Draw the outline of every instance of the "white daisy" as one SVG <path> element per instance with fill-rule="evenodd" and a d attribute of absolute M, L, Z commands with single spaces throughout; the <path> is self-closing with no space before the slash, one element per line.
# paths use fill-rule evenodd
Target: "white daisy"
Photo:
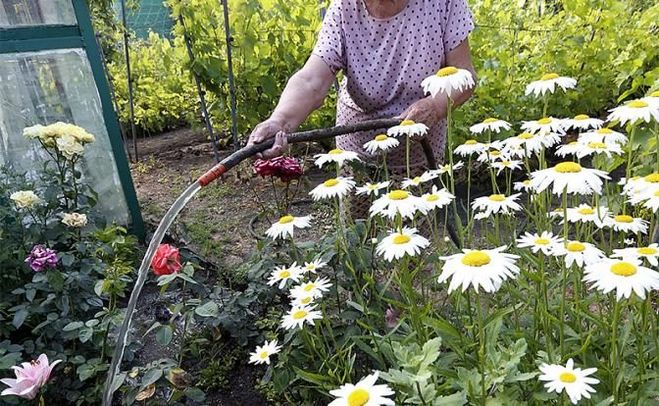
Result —
<path fill-rule="evenodd" d="M 642 100 L 632 100 L 621 106 L 611 109 L 607 121 L 613 122 L 614 121 L 619 121 L 620 125 L 624 125 L 629 121 L 632 125 L 639 121 L 643 121 L 647 123 L 651 122 L 653 120 L 659 123 L 659 109 L 647 102 Z"/>
<path fill-rule="evenodd" d="M 393 231 L 378 244 L 376 248 L 376 254 L 383 256 L 385 260 L 392 261 L 395 259 L 399 259 L 406 255 L 412 256 L 416 256 L 422 249 L 427 247 L 430 243 L 427 239 L 417 233 L 416 228 L 403 227 L 402 231 Z"/>
<path fill-rule="evenodd" d="M 525 91 L 525 95 L 530 95 L 532 94 L 536 97 L 543 96 L 548 92 L 553 94 L 557 85 L 559 87 L 564 91 L 575 88 L 577 83 L 576 79 L 568 77 L 561 76 L 556 73 L 549 73 L 542 76 L 540 80 L 534 81 L 527 85 Z"/>
<path fill-rule="evenodd" d="M 462 161 L 458 161 L 453 164 L 453 166 L 450 165 L 452 164 L 447 164 L 439 166 L 439 168 L 435 170 L 429 170 L 428 172 L 439 175 L 448 174 L 452 177 L 454 172 L 460 169 L 465 165 Z"/>
<path fill-rule="evenodd" d="M 489 218 L 491 214 L 511 214 L 511 212 L 522 210 L 522 208 L 516 201 L 520 194 L 518 193 L 510 196 L 506 196 L 502 194 L 494 194 L 487 196 L 476 198 L 472 203 L 472 208 L 476 211 L 481 211 L 474 216 L 475 219 Z"/>
<path fill-rule="evenodd" d="M 316 311 L 313 306 L 293 306 L 288 312 L 282 319 L 282 328 L 287 329 L 302 328 L 305 322 L 314 325 L 314 320 L 323 318 L 320 311 Z"/>
<path fill-rule="evenodd" d="M 380 194 L 380 190 L 387 188 L 390 184 L 389 180 L 384 182 L 372 183 L 367 183 L 363 186 L 356 188 L 356 195 L 366 194 L 367 195 L 372 195 L 376 196 Z"/>
<path fill-rule="evenodd" d="M 428 127 L 421 123 L 416 123 L 411 120 L 403 120 L 399 125 L 392 127 L 387 131 L 387 135 L 391 137 L 397 137 L 402 135 L 410 137 L 417 136 L 424 136 L 428 131 Z"/>
<path fill-rule="evenodd" d="M 387 398 L 387 396 L 391 396 L 396 393 L 386 385 L 376 385 L 378 378 L 378 373 L 377 371 L 372 374 L 367 376 L 361 380 L 356 385 L 350 384 L 344 384 L 338 389 L 332 390 L 328 393 L 337 398 L 327 405 L 329 406 L 394 406 L 395 404 L 393 400 Z"/>
<path fill-rule="evenodd" d="M 621 179 L 620 184 L 624 185 L 623 192 L 630 197 L 635 196 L 651 193 L 659 189 L 659 173 L 655 172 L 642 177 L 632 177 L 628 182 L 625 178 Z"/>
<path fill-rule="evenodd" d="M 523 158 L 532 156 L 532 152 L 528 151 L 523 145 L 508 144 L 503 148 L 502 153 L 511 159 L 516 158 Z"/>
<path fill-rule="evenodd" d="M 582 150 L 582 145 L 576 141 L 572 141 L 567 144 L 562 145 L 556 149 L 555 153 L 556 155 L 564 158 L 568 156 L 568 155 L 575 156 Z"/>
<path fill-rule="evenodd" d="M 587 143 L 579 143 L 579 150 L 576 154 L 577 158 L 582 158 L 594 154 L 605 154 L 609 158 L 611 158 L 613 154 L 622 156 L 623 152 L 619 144 L 615 143 L 611 143 L 597 142 L 592 141 Z"/>
<path fill-rule="evenodd" d="M 306 228 L 310 227 L 311 216 L 306 216 L 296 217 L 288 214 L 283 216 L 268 229 L 265 234 L 269 237 L 275 240 L 279 238 L 286 238 L 287 236 L 294 237 L 294 228 Z"/>
<path fill-rule="evenodd" d="M 290 292 L 291 297 L 303 296 L 306 294 L 310 294 L 315 297 L 322 297 L 324 292 L 328 291 L 332 284 L 330 283 L 329 279 L 325 278 L 318 278 L 313 281 L 306 282 L 299 285 L 293 287 Z"/>
<path fill-rule="evenodd" d="M 551 117 L 545 117 L 538 120 L 532 121 L 523 121 L 521 126 L 522 130 L 526 131 L 533 134 L 538 134 L 542 135 L 552 133 L 561 135 L 565 134 L 565 130 L 563 126 L 563 120 Z"/>
<path fill-rule="evenodd" d="M 608 218 L 610 218 L 610 213 L 607 207 L 601 206 L 594 208 L 587 204 L 583 204 L 572 208 L 567 208 L 567 218 L 570 223 L 575 223 L 579 222 L 586 223 L 591 222 L 599 227 L 603 227 Z"/>
<path fill-rule="evenodd" d="M 628 142 L 628 138 L 623 134 L 619 132 L 613 130 L 609 128 L 601 128 L 594 131 L 583 133 L 579 135 L 579 141 L 584 143 L 593 142 L 615 143 L 624 145 Z"/>
<path fill-rule="evenodd" d="M 539 368 L 542 373 L 539 377 L 539 381 L 548 382 L 544 384 L 550 394 L 552 392 L 561 393 L 564 389 L 573 404 L 577 404 L 582 397 L 590 399 L 592 393 L 597 393 L 590 385 L 594 385 L 599 383 L 599 379 L 588 377 L 596 372 L 598 368 L 590 368 L 582 370 L 579 368 L 574 368 L 573 360 L 570 358 L 565 366 L 554 364 L 549 364 L 543 363 Z"/>
<path fill-rule="evenodd" d="M 646 234 L 648 230 L 649 223 L 645 220 L 641 218 L 635 218 L 629 215 L 621 214 L 623 215 L 618 215 L 609 217 L 604 225 L 614 229 L 615 231 L 629 233 L 637 233 Z"/>
<path fill-rule="evenodd" d="M 302 268 L 295 263 L 293 263 L 290 267 L 282 266 L 276 268 L 271 274 L 267 284 L 272 286 L 279 283 L 278 288 L 283 289 L 288 281 L 292 281 L 297 282 L 302 278 L 304 272 Z"/>
<path fill-rule="evenodd" d="M 568 241 L 567 244 L 560 244 L 554 247 L 552 254 L 558 257 L 563 256 L 567 267 L 571 267 L 574 264 L 581 268 L 585 265 L 589 265 L 599 261 L 604 257 L 604 253 L 591 243 L 576 241 Z"/>
<path fill-rule="evenodd" d="M 524 132 L 513 137 L 507 138 L 504 142 L 508 147 L 512 148 L 517 147 L 521 147 L 530 153 L 536 153 L 542 150 L 543 145 L 544 137 L 538 134 L 532 134 L 528 132 Z"/>
<path fill-rule="evenodd" d="M 589 195 L 593 193 L 601 194 L 602 186 L 602 179 L 610 179 L 606 172 L 594 169 L 584 168 L 579 164 L 574 162 L 562 162 L 550 168 L 536 171 L 531 173 L 531 187 L 538 192 L 542 192 L 553 184 L 552 193 L 560 196 L 565 189 L 570 194 L 576 194 Z"/>
<path fill-rule="evenodd" d="M 336 178 L 332 178 L 325 181 L 317 186 L 309 193 L 313 198 L 314 200 L 318 200 L 336 197 L 341 198 L 345 196 L 355 187 L 355 183 L 352 179 L 352 177 L 338 177 Z"/>
<path fill-rule="evenodd" d="M 269 366 L 270 362 L 270 356 L 276 354 L 281 350 L 281 346 L 277 346 L 277 339 L 269 342 L 266 340 L 263 346 L 257 346 L 254 352 L 250 353 L 249 363 L 258 364 L 267 363 Z"/>
<path fill-rule="evenodd" d="M 643 101 L 656 108 L 659 108 L 659 90 L 656 90 L 641 99 Z"/>
<path fill-rule="evenodd" d="M 643 206 L 651 210 L 655 213 L 659 211 L 659 189 L 656 190 L 656 191 L 647 198 L 643 204 Z"/>
<path fill-rule="evenodd" d="M 426 171 L 420 176 L 412 178 L 407 178 L 403 180 L 402 185 L 402 189 L 407 189 L 411 187 L 415 187 L 432 180 L 437 178 L 440 175 L 435 171 Z"/>
<path fill-rule="evenodd" d="M 489 149 L 480 153 L 477 159 L 478 162 L 485 163 L 490 162 L 494 162 L 498 160 L 506 159 L 507 157 L 503 154 L 501 150 L 495 149 Z"/>
<path fill-rule="evenodd" d="M 659 244 L 655 243 L 642 247 L 631 247 L 620 249 L 614 249 L 612 257 L 615 258 L 644 258 L 652 265 L 656 267 L 659 266 Z"/>
<path fill-rule="evenodd" d="M 399 146 L 400 142 L 396 138 L 390 137 L 385 134 L 380 134 L 375 136 L 373 140 L 366 142 L 363 146 L 365 150 L 371 154 L 374 154 L 379 151 L 386 151 L 394 148 Z"/>
<path fill-rule="evenodd" d="M 507 160 L 496 161 L 498 162 L 494 162 L 490 165 L 494 168 L 497 169 L 497 175 L 498 175 L 505 169 L 509 169 L 512 171 L 516 169 L 520 169 L 522 168 L 521 163 L 522 165 L 522 162 L 518 160 L 509 160 L 505 159 Z"/>
<path fill-rule="evenodd" d="M 537 253 L 540 251 L 545 255 L 551 255 L 552 251 L 555 246 L 563 243 L 563 238 L 554 235 L 550 232 L 544 230 L 541 235 L 536 234 L 531 234 L 527 232 L 522 236 L 517 239 L 517 246 L 520 248 L 530 248 L 533 253 Z"/>
<path fill-rule="evenodd" d="M 598 129 L 602 127 L 604 122 L 601 120 L 596 118 L 592 118 L 585 114 L 578 114 L 573 119 L 564 119 L 564 128 L 567 130 L 571 129 L 580 130 Z"/>
<path fill-rule="evenodd" d="M 305 264 L 302 268 L 304 272 L 316 273 L 317 270 L 326 266 L 327 266 L 327 262 L 322 261 L 320 258 L 317 258 L 310 262 L 305 262 Z"/>
<path fill-rule="evenodd" d="M 417 211 L 426 212 L 427 208 L 423 199 L 408 192 L 403 190 L 393 190 L 383 195 L 373 202 L 369 210 L 371 217 L 377 214 L 392 219 L 399 213 L 404 218 L 412 219 Z"/>
<path fill-rule="evenodd" d="M 318 154 L 313 157 L 316 158 L 315 163 L 320 169 L 324 164 L 334 162 L 340 167 L 342 166 L 344 162 L 347 162 L 355 160 L 359 161 L 360 159 L 357 153 L 353 151 L 346 151 L 338 148 L 332 150 L 325 154 Z"/>
<path fill-rule="evenodd" d="M 513 189 L 516 191 L 522 191 L 527 192 L 532 189 L 531 188 L 531 181 L 528 179 L 522 181 L 513 183 Z"/>
<path fill-rule="evenodd" d="M 432 210 L 436 208 L 440 208 L 446 206 L 456 197 L 444 188 L 438 190 L 437 186 L 433 185 L 431 193 L 426 193 L 420 197 L 425 201 L 425 205 L 427 206 L 427 210 Z"/>
<path fill-rule="evenodd" d="M 452 66 L 448 66 L 441 69 L 435 74 L 424 79 L 421 84 L 424 93 L 428 93 L 434 98 L 438 93 L 442 93 L 449 97 L 455 96 L 456 91 L 461 92 L 464 90 L 474 87 L 475 83 L 472 75 L 470 71 L 458 68 Z"/>
<path fill-rule="evenodd" d="M 306 293 L 308 292 L 296 292 L 295 296 L 291 293 L 289 294 L 290 300 L 291 298 L 290 305 L 293 307 L 297 306 L 298 307 L 309 306 L 313 304 L 317 298 L 312 294 Z"/>
<path fill-rule="evenodd" d="M 469 139 L 462 144 L 455 148 L 454 153 L 457 155 L 464 157 L 474 154 L 479 154 L 486 150 L 487 147 L 486 144 L 478 142 L 478 141 L 473 139 Z"/>
<path fill-rule="evenodd" d="M 442 268 L 442 272 L 437 281 L 441 283 L 451 278 L 448 290 L 449 293 L 461 286 L 463 292 L 471 285 L 478 292 L 480 286 L 486 292 L 491 293 L 497 291 L 500 287 L 503 281 L 509 278 L 513 278 L 519 273 L 519 269 L 515 263 L 519 256 L 502 252 L 507 248 L 504 246 L 494 249 L 486 250 L 479 250 L 463 249 L 463 253 L 456 254 L 445 257 L 439 257 L 445 262 Z"/>
<path fill-rule="evenodd" d="M 477 134 L 483 133 L 485 131 L 489 131 L 493 132 L 498 133 L 502 130 L 508 130 L 511 128 L 511 124 L 503 120 L 498 119 L 494 118 L 488 118 L 480 123 L 471 126 L 469 129 L 472 133 Z"/>
<path fill-rule="evenodd" d="M 585 267 L 583 280 L 586 282 L 592 282 L 591 289 L 594 288 L 606 294 L 614 290 L 616 291 L 616 297 L 618 301 L 624 298 L 629 298 L 632 292 L 644 300 L 646 291 L 649 292 L 659 289 L 659 273 L 641 265 L 640 260 L 633 258 L 628 258 L 621 260 L 616 259 L 603 258 L 603 259 Z"/>

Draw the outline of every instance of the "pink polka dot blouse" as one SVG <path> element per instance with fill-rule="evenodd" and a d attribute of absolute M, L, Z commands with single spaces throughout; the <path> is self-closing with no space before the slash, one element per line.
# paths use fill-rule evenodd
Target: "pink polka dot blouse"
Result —
<path fill-rule="evenodd" d="M 394 117 L 404 112 L 407 107 L 424 96 L 420 83 L 425 78 L 433 74 L 444 65 L 446 53 L 461 44 L 474 28 L 471 13 L 465 0 L 411 0 L 403 10 L 394 16 L 386 19 L 373 18 L 368 12 L 364 0 L 333 0 L 325 16 L 313 53 L 324 61 L 334 73 L 343 72 L 337 103 L 337 126 L 373 119 Z M 363 148 L 363 144 L 375 136 L 377 132 L 360 132 L 336 138 L 337 147 L 357 152 L 365 158 L 370 156 Z M 436 157 L 441 160 L 444 148 L 446 124 L 444 120 L 431 129 L 428 136 Z M 388 162 L 392 168 L 405 166 L 404 141 L 399 147 L 388 154 Z M 411 149 L 411 166 L 418 166 L 427 163 L 421 147 L 416 141 Z"/>

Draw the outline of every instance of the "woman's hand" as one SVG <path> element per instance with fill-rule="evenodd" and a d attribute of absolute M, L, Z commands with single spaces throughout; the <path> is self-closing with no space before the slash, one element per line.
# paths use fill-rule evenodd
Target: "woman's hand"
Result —
<path fill-rule="evenodd" d="M 446 115 L 446 100 L 437 99 L 430 97 L 426 97 L 419 100 L 411 105 L 400 115 L 397 117 L 406 120 L 411 120 L 417 123 L 422 123 L 431 128 L 438 124 Z"/>
<path fill-rule="evenodd" d="M 287 137 L 284 130 L 284 126 L 279 121 L 272 118 L 269 118 L 256 126 L 250 135 L 247 144 L 247 146 L 260 143 L 274 137 L 275 139 L 273 146 L 269 149 L 255 155 L 260 159 L 269 159 L 283 154 L 287 147 Z"/>

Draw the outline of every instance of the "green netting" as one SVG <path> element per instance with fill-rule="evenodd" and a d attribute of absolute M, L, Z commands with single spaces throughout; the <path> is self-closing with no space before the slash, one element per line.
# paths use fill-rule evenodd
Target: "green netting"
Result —
<path fill-rule="evenodd" d="M 167 38 L 171 38 L 171 32 L 173 25 L 170 15 L 170 10 L 165 4 L 164 0 L 137 0 L 138 8 L 134 9 L 127 9 L 127 23 L 129 30 L 133 31 L 138 38 L 147 38 L 150 31 Z M 114 7 L 117 16 L 121 19 L 121 6 L 119 0 L 115 0 Z"/>

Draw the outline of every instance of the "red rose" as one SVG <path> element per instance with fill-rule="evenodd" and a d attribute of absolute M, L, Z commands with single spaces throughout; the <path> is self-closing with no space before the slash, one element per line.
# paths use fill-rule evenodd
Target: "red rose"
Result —
<path fill-rule="evenodd" d="M 299 178 L 303 173 L 302 167 L 297 159 L 289 157 L 280 156 L 269 160 L 256 160 L 253 166 L 254 169 L 257 174 L 263 177 L 270 176 L 275 176 L 284 182 L 290 182 L 291 180 Z"/>
<path fill-rule="evenodd" d="M 180 262 L 180 254 L 178 249 L 167 244 L 161 244 L 158 248 L 152 261 L 151 264 L 152 269 L 155 275 L 161 276 L 179 272 L 181 270 L 182 266 Z"/>

